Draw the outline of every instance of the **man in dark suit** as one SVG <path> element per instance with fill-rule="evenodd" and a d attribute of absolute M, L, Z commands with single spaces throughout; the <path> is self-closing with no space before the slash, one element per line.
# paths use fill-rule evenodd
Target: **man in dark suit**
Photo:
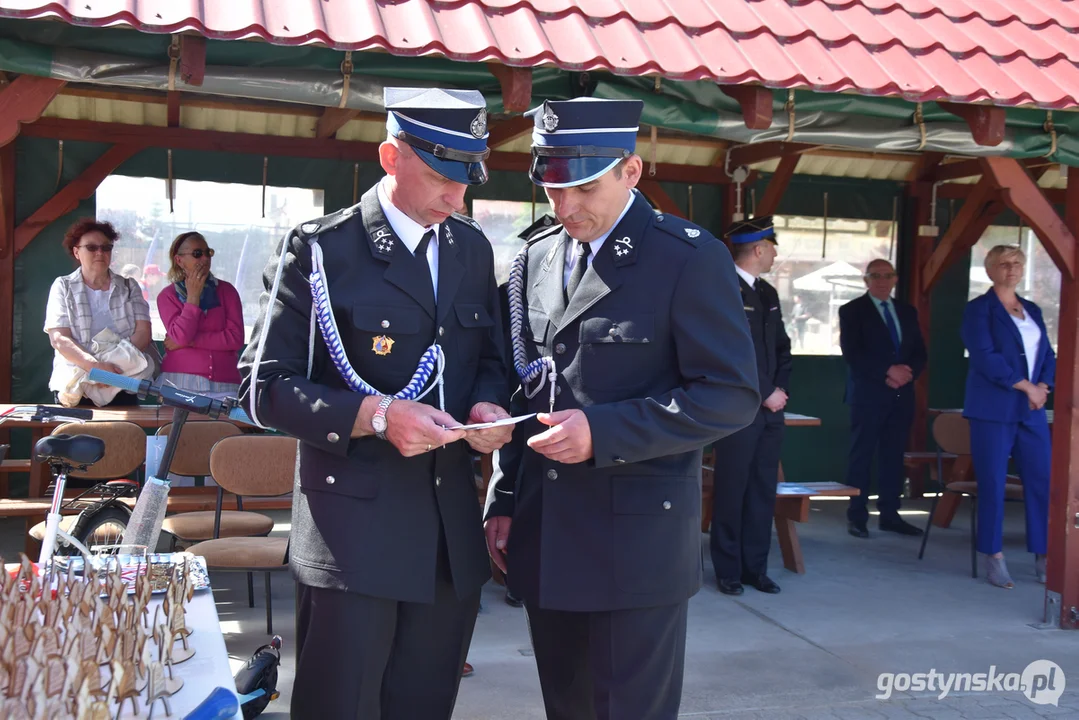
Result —
<path fill-rule="evenodd" d="M 776 257 L 776 237 L 771 215 L 735 223 L 727 233 L 737 271 L 743 304 L 755 350 L 760 394 L 763 401 L 752 423 L 744 429 L 715 443 L 716 460 L 710 549 L 719 591 L 729 595 L 741 595 L 745 583 L 764 593 L 778 593 L 781 589 L 766 573 L 773 521 L 780 455 L 784 430 L 784 413 L 792 363 L 791 343 L 783 324 L 778 293 L 761 275 L 770 271 Z"/>
<path fill-rule="evenodd" d="M 878 456 L 878 491 L 879 529 L 906 535 L 920 535 L 922 530 L 902 520 L 899 514 L 904 466 L 903 459 L 914 411 L 914 382 L 926 365 L 926 351 L 915 308 L 890 296 L 897 283 L 897 275 L 890 261 L 879 259 L 869 263 L 863 276 L 869 292 L 839 308 L 841 351 L 849 369 L 846 399 L 851 408 L 851 441 L 846 484 L 859 488 L 862 495 L 851 498 L 848 510 L 848 533 L 859 538 L 868 538 L 868 500 L 871 463 L 875 452 Z"/>
<path fill-rule="evenodd" d="M 688 599 L 701 585 L 700 512 L 702 447 L 749 424 L 759 406 L 755 361 L 729 251 L 706 231 L 669 214 L 657 214 L 635 189 L 643 164 L 634 152 L 641 101 L 584 99 L 546 102 L 534 111 L 532 181 L 544 187 L 560 224 L 534 237 L 523 251 L 509 284 L 515 362 L 524 384 L 513 400 L 513 414 L 540 413 L 521 424 L 499 456 L 488 498 L 486 527 L 489 551 L 525 604 L 548 719 L 552 720 L 672 720 L 677 716 L 682 686 Z"/>
<path fill-rule="evenodd" d="M 300 438 L 288 563 L 298 583 L 296 672 L 291 717 L 402 720 L 450 718 L 478 609 L 480 588 L 490 576 L 469 449 L 489 453 L 509 439 L 509 430 L 456 431 L 461 419 L 479 423 L 505 416 L 506 383 L 492 249 L 476 223 L 452 212 L 461 205 L 466 187 L 486 180 L 486 110 L 479 92 L 387 88 L 388 138 L 378 150 L 386 176 L 354 206 L 292 230 L 269 267 L 255 338 L 243 355 L 241 398 L 254 421 Z"/>

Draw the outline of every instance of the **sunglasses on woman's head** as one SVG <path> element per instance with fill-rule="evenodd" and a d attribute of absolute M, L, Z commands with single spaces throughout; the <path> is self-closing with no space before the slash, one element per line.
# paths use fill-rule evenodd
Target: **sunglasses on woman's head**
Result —
<path fill-rule="evenodd" d="M 113 244 L 106 244 L 102 245 L 93 244 L 76 245 L 76 247 L 86 250 L 88 252 L 95 254 L 103 252 L 106 253 L 111 253 L 113 250 Z"/>
<path fill-rule="evenodd" d="M 196 259 L 200 259 L 204 256 L 211 258 L 214 257 L 215 252 L 212 248 L 204 249 L 206 250 L 201 249 L 196 249 L 188 253 L 179 253 L 179 255 L 184 256 L 188 255 Z"/>

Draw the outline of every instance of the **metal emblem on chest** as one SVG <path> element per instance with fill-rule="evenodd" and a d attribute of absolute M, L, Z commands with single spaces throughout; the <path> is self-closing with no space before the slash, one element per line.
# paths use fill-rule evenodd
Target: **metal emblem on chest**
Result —
<path fill-rule="evenodd" d="M 374 337 L 372 350 L 376 355 L 383 356 L 389 355 L 392 351 L 392 347 L 395 341 L 389 337 L 384 335 Z"/>

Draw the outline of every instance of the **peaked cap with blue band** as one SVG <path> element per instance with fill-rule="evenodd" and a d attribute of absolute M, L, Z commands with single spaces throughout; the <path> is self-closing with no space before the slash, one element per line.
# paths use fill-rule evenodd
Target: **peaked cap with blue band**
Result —
<path fill-rule="evenodd" d="M 532 150 L 533 159 L 529 176 L 536 185 L 558 188 L 571 187 L 589 182 L 601 176 L 635 151 L 640 116 L 643 109 L 643 102 L 639 100 L 613 100 L 582 97 L 566 101 L 548 101 L 524 114 L 534 118 Z"/>
<path fill-rule="evenodd" d="M 489 176 L 484 161 L 489 155 L 486 104 L 480 92 L 473 90 L 386 87 L 384 91 L 384 102 L 387 112 L 387 129 L 390 135 L 409 145 L 426 164 L 449 180 L 463 184 L 476 185 L 485 183 Z"/>
<path fill-rule="evenodd" d="M 775 233 L 773 216 L 769 215 L 736 222 L 730 226 L 725 236 L 732 244 L 743 244 L 766 240 L 778 244 Z"/>

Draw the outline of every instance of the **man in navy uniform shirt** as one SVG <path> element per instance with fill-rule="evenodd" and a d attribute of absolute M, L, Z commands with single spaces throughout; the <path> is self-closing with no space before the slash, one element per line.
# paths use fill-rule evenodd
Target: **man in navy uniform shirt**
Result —
<path fill-rule="evenodd" d="M 298 583 L 296 673 L 291 710 L 292 718 L 450 719 L 478 610 L 481 587 L 490 576 L 469 450 L 490 453 L 510 438 L 509 428 L 457 431 L 454 426 L 506 417 L 507 396 L 500 314 L 491 247 L 476 223 L 457 213 L 467 187 L 486 181 L 487 132 L 484 100 L 477 91 L 386 88 L 388 138 L 378 150 L 385 177 L 355 205 L 291 231 L 265 274 L 266 291 L 253 340 L 242 358 L 242 400 L 254 420 L 300 439 L 288 562 Z"/>
<path fill-rule="evenodd" d="M 787 402 L 792 359 L 790 341 L 783 324 L 778 293 L 761 275 L 770 271 L 777 255 L 777 242 L 772 217 L 766 216 L 735 223 L 727 233 L 736 267 L 743 304 L 754 345 L 762 404 L 750 426 L 717 442 L 715 446 L 715 476 L 710 549 L 719 590 L 727 595 L 741 595 L 745 583 L 764 593 L 778 593 L 781 589 L 766 573 L 771 538 L 780 455 L 784 431 L 784 408 Z"/>
<path fill-rule="evenodd" d="M 546 102 L 534 111 L 532 182 L 544 187 L 560 225 L 532 237 L 509 284 L 513 357 L 526 370 L 522 389 L 514 395 L 512 414 L 540 413 L 518 425 L 512 441 L 500 451 L 488 497 L 486 527 L 489 550 L 496 564 L 507 570 L 510 589 L 524 600 L 548 719 L 553 720 L 672 720 L 677 716 L 682 686 L 688 600 L 701 586 L 700 516 L 702 447 L 749 424 L 759 406 L 755 361 L 729 251 L 705 230 L 669 214 L 657 214 L 635 189 L 643 164 L 634 151 L 642 102 L 584 99 Z M 544 368 L 530 379 L 528 368 Z"/>

